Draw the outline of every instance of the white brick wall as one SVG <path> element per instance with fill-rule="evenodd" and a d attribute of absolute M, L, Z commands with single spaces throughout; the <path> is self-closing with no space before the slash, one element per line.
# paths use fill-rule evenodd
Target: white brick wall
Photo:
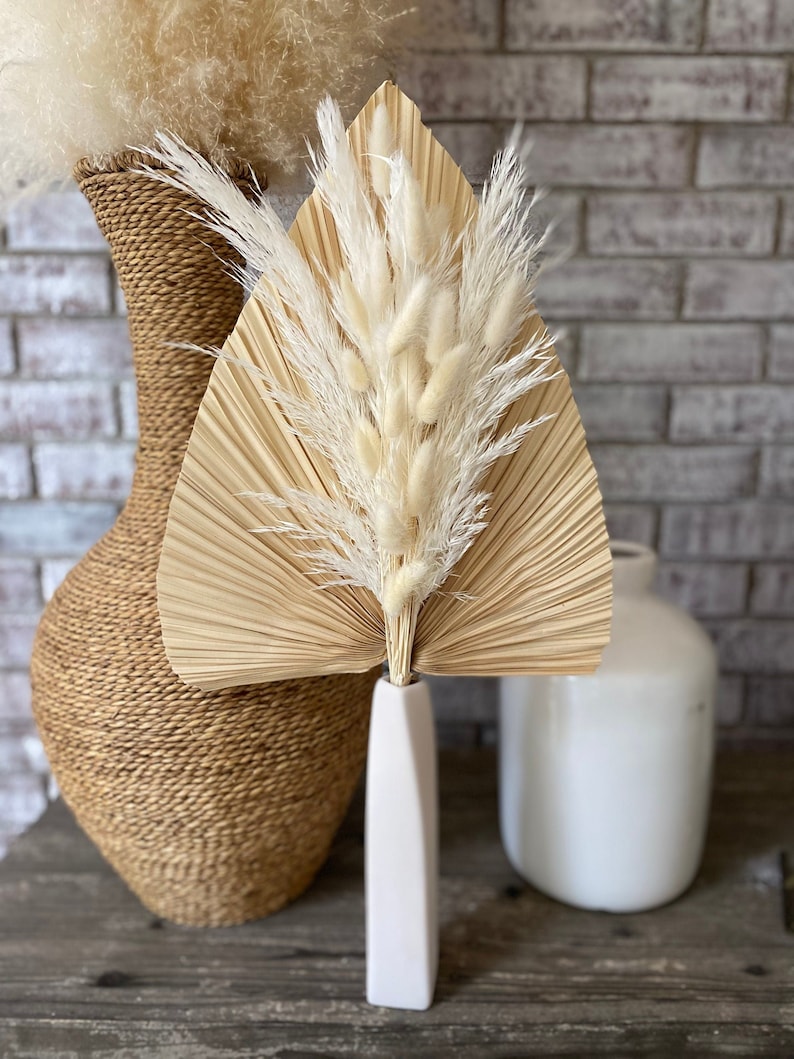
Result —
<path fill-rule="evenodd" d="M 605 493 L 611 533 L 648 542 L 661 552 L 660 590 L 707 621 L 719 644 L 725 672 L 720 689 L 720 721 L 740 734 L 794 736 L 794 107 L 791 99 L 794 7 L 788 0 L 451 0 L 452 9 L 427 2 L 415 53 L 397 74 L 475 184 L 485 179 L 493 150 L 519 118 L 534 142 L 532 176 L 555 190 L 547 205 L 562 216 L 555 246 L 569 247 L 573 259 L 543 280 L 540 308 L 565 335 L 559 350 L 572 375 Z M 112 523 L 129 484 L 137 426 L 124 303 L 89 209 L 77 193 L 54 193 L 17 207 L 7 221 L 0 258 L 0 770 L 0 799 L 13 830 L 41 805 L 42 787 L 23 751 L 31 731 L 25 665 L 37 614 L 71 565 Z M 494 684 L 480 681 L 457 707 L 455 684 L 439 685 L 439 713 L 445 738 L 493 740 Z"/>

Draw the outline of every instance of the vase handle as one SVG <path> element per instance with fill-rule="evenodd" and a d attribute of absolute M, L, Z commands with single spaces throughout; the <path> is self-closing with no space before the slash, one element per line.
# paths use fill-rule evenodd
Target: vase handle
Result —
<path fill-rule="evenodd" d="M 370 727 L 366 786 L 365 849 L 367 1001 L 373 1005 L 425 1011 L 432 1003 L 438 964 L 438 801 L 435 732 L 429 688 L 423 680 L 401 688 L 381 678 L 375 686 Z"/>

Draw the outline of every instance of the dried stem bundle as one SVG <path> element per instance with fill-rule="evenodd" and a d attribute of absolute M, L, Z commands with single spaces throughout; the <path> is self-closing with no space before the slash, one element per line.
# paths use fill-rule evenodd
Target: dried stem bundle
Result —
<path fill-rule="evenodd" d="M 452 600 L 475 617 L 480 603 L 462 573 L 489 521 L 495 490 L 514 454 L 527 453 L 530 436 L 545 435 L 536 448 L 547 447 L 558 412 L 564 414 L 559 459 L 572 462 L 572 496 L 586 500 L 584 560 L 551 593 L 566 602 L 579 576 L 595 614 L 578 645 L 565 644 L 570 664 L 591 665 L 594 640 L 604 642 L 608 625 L 609 565 L 598 494 L 575 409 L 549 337 L 532 304 L 534 261 L 541 243 L 528 226 L 520 159 L 512 147 L 498 157 L 479 209 L 461 175 L 422 126 L 421 149 L 405 150 L 419 121 L 408 100 L 387 84 L 375 96 L 346 137 L 339 110 L 327 101 L 318 110 L 322 150 L 313 158 L 314 193 L 302 210 L 290 239 L 264 200 L 249 205 L 225 177 L 174 140 L 163 141 L 159 155 L 174 174 L 163 178 L 188 188 L 211 206 L 211 222 L 263 275 L 221 356 L 245 363 L 247 382 L 233 364 L 218 363 L 188 453 L 163 553 L 161 597 L 166 643 L 175 664 L 193 634 L 185 640 L 184 570 L 178 592 L 179 567 L 188 551 L 177 540 L 206 498 L 206 444 L 235 389 L 240 412 L 257 396 L 261 432 L 253 462 L 264 487 L 243 489 L 247 517 L 262 504 L 268 516 L 258 528 L 266 554 L 258 559 L 294 571 L 300 566 L 306 585 L 324 586 L 327 605 L 314 594 L 317 611 L 348 603 L 348 628 L 362 622 L 353 643 L 374 650 L 380 623 L 394 683 L 406 683 L 416 662 L 414 644 L 430 599 Z M 522 621 L 526 616 L 528 584 L 515 600 L 503 595 L 502 614 Z M 223 432 L 242 437 L 248 412 Z M 498 564 L 499 538 L 491 540 L 490 559 Z M 320 663 L 324 672 L 340 662 L 333 657 Z M 544 591 L 538 585 L 535 602 L 544 604 Z M 277 452 L 262 450 L 276 439 Z M 546 483 L 547 495 L 562 484 Z M 513 523 L 525 529 L 523 513 Z"/>

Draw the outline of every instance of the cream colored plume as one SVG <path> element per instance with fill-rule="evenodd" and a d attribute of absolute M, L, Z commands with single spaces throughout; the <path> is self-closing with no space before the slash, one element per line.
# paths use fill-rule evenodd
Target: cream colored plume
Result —
<path fill-rule="evenodd" d="M 0 0 L 0 199 L 14 197 L 21 181 L 38 190 L 54 180 L 67 179 L 79 158 L 118 152 L 131 146 L 153 144 L 156 131 L 165 128 L 216 161 L 236 154 L 272 178 L 280 170 L 292 171 L 305 151 L 303 138 L 312 132 L 314 111 L 328 84 L 346 105 L 360 105 L 362 87 L 373 88 L 372 64 L 396 38 L 395 18 L 407 5 L 395 0 L 53 0 Z"/>
<path fill-rule="evenodd" d="M 368 668 L 388 656 L 393 683 L 406 683 L 412 671 L 467 674 L 588 672 L 595 668 L 610 631 L 611 566 L 598 487 L 570 387 L 531 299 L 538 244 L 527 223 L 520 158 L 511 147 L 497 158 L 480 206 L 458 168 L 421 123 L 416 107 L 388 82 L 378 90 L 346 133 L 337 107 L 326 101 L 318 111 L 322 149 L 314 161 L 315 188 L 287 236 L 264 200 L 250 205 L 229 180 L 174 140 L 162 140 L 158 154 L 175 175 L 156 174 L 192 191 L 210 205 L 213 224 L 262 274 L 215 368 L 199 412 L 170 511 L 159 574 L 159 594 L 165 650 L 182 679 L 205 688 Z"/>

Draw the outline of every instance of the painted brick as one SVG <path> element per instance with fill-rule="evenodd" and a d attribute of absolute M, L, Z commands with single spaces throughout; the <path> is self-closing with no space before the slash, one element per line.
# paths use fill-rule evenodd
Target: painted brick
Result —
<path fill-rule="evenodd" d="M 409 36 L 408 44 L 412 49 L 421 50 L 428 47 L 436 52 L 492 50 L 498 47 L 501 25 L 499 5 L 490 0 L 449 0 L 441 4 L 424 4 L 420 6 L 416 20 L 416 31 Z"/>
<path fill-rule="evenodd" d="M 431 127 L 434 134 L 460 167 L 471 184 L 483 184 L 489 173 L 494 155 L 503 144 L 503 138 L 498 132 L 494 125 L 482 122 L 433 122 Z"/>
<path fill-rule="evenodd" d="M 93 379 L 125 376 L 131 374 L 131 345 L 125 320 L 116 318 L 98 319 L 42 319 L 31 318 L 19 320 L 17 327 L 20 367 L 24 375 L 43 378 L 88 377 Z"/>
<path fill-rule="evenodd" d="M 62 559 L 45 559 L 41 564 L 41 592 L 45 601 L 49 601 L 68 573 L 74 566 L 77 560 L 73 558 L 66 558 Z"/>
<path fill-rule="evenodd" d="M 14 612 L 21 612 L 40 609 L 41 603 L 36 565 L 33 560 L 10 558 L 0 556 L 0 608 Z"/>
<path fill-rule="evenodd" d="M 572 376 L 574 374 L 577 360 L 578 328 L 575 324 L 554 320 L 548 317 L 543 317 L 550 335 L 553 337 L 554 347 L 562 365 L 568 374 Z"/>
<path fill-rule="evenodd" d="M 767 128 L 745 128 L 733 127 L 705 129 L 701 136 L 697 164 L 696 184 L 700 187 L 759 187 L 790 186 L 794 169 L 794 128 L 786 126 L 775 126 Z"/>
<path fill-rule="evenodd" d="M 14 350 L 14 343 L 11 322 L 9 319 L 0 319 L 0 376 L 9 375 L 15 372 L 16 368 Z"/>
<path fill-rule="evenodd" d="M 770 255 L 774 248 L 777 205 L 773 196 L 729 193 L 696 194 L 689 193 L 591 195 L 587 203 L 587 246 L 590 254 L 687 255 Z"/>
<path fill-rule="evenodd" d="M 30 458 L 27 446 L 23 444 L 0 444 L 0 499 L 16 499 L 31 496 L 32 482 L 30 466 Z"/>
<path fill-rule="evenodd" d="M 38 314 L 43 313 L 73 315 L 106 313 L 110 307 L 110 295 L 106 258 L 100 255 L 86 256 L 71 256 L 16 254 L 0 256 L 0 313 Z"/>
<path fill-rule="evenodd" d="M 665 557 L 717 559 L 775 559 L 794 558 L 794 504 L 748 503 L 736 502 L 727 504 L 670 506 L 663 509 L 661 524 L 661 552 Z"/>
<path fill-rule="evenodd" d="M 462 118 L 468 120 L 515 119 L 524 120 L 565 120 L 585 117 L 586 63 L 581 59 L 569 57 L 534 57 L 507 55 L 416 55 L 402 62 L 399 80 L 402 87 L 418 104 L 426 120 Z"/>
<path fill-rule="evenodd" d="M 744 678 L 736 675 L 720 675 L 718 682 L 717 697 L 717 723 L 722 727 L 734 727 L 742 722 L 744 714 L 745 695 Z"/>
<path fill-rule="evenodd" d="M 298 210 L 305 199 L 311 192 L 311 188 L 306 185 L 305 189 L 294 191 L 279 191 L 268 194 L 268 201 L 278 216 L 285 228 L 289 228 L 293 221 Z"/>
<path fill-rule="evenodd" d="M 757 51 L 788 52 L 794 50 L 794 8 L 788 0 L 709 0 L 704 47 L 710 51 L 726 51 L 753 52 Z"/>
<path fill-rule="evenodd" d="M 30 703 L 31 699 L 30 680 L 27 670 L 0 670 L 0 722 L 4 725 L 24 723 L 32 719 Z"/>
<path fill-rule="evenodd" d="M 750 58 L 641 57 L 600 59 L 594 61 L 591 85 L 591 113 L 596 120 L 659 121 L 775 121 L 785 117 L 787 85 L 787 65 L 783 60 Z"/>
<path fill-rule="evenodd" d="M 126 299 L 115 272 L 111 270 L 112 301 L 113 311 L 118 317 L 126 318 L 128 314 Z"/>
<path fill-rule="evenodd" d="M 744 612 L 748 586 L 748 568 L 746 564 L 723 562 L 695 562 L 689 563 L 661 562 L 657 578 L 657 589 L 661 595 L 696 616 L 729 616 L 740 615 Z"/>
<path fill-rule="evenodd" d="M 574 387 L 574 394 L 589 441 L 624 440 L 652 440 L 661 438 L 665 433 L 667 414 L 667 397 L 665 389 L 659 386 L 591 384 L 576 383 Z"/>
<path fill-rule="evenodd" d="M 605 503 L 604 507 L 608 532 L 610 539 L 636 542 L 650 546 L 654 546 L 658 518 L 656 509 L 648 505 L 635 504 Z"/>
<path fill-rule="evenodd" d="M 670 438 L 683 441 L 702 440 L 723 441 L 781 440 L 794 438 L 794 387 L 756 386 L 691 386 L 674 387 L 672 395 Z"/>
<path fill-rule="evenodd" d="M 745 320 L 794 319 L 794 261 L 772 262 L 728 261 L 696 261 L 690 265 L 686 281 L 683 314 L 687 319 L 727 319 Z"/>
<path fill-rule="evenodd" d="M 126 439 L 136 440 L 138 433 L 137 400 L 137 391 L 135 381 L 131 380 L 121 384 L 119 388 L 119 400 L 122 428 L 122 436 Z"/>
<path fill-rule="evenodd" d="M 761 480 L 760 491 L 761 495 L 772 498 L 777 497 L 794 499 L 794 446 L 774 446 L 762 452 L 761 469 Z"/>
<path fill-rule="evenodd" d="M 794 671 L 794 621 L 755 619 L 753 620 L 710 621 L 709 629 L 716 643 L 722 669 L 727 672 L 749 672 L 763 674 L 780 674 Z"/>
<path fill-rule="evenodd" d="M 794 727 L 794 677 L 784 676 L 754 676 L 749 676 L 747 691 L 749 721 L 757 725 L 777 727 Z"/>
<path fill-rule="evenodd" d="M 23 774 L 28 772 L 29 766 L 22 732 L 14 730 L 13 734 L 0 732 L 0 773 L 11 774 Z"/>
<path fill-rule="evenodd" d="M 694 140 L 692 130 L 680 125 L 656 125 L 640 126 L 572 124 L 533 124 L 529 132 L 533 145 L 530 161 L 530 175 L 539 183 L 555 187 L 572 186 L 648 188 L 673 188 L 685 186 L 688 182 Z"/>
<path fill-rule="evenodd" d="M 4 835 L 7 844 L 13 836 L 22 832 L 41 815 L 47 805 L 43 786 L 40 780 L 35 774 L 28 772 L 16 772 L 2 775 L 0 782 L 0 802 L 3 806 L 1 840 Z"/>
<path fill-rule="evenodd" d="M 116 521 L 117 506 L 109 502 L 91 502 L 17 501 L 0 504 L 0 552 L 10 556 L 37 556 L 44 557 L 82 554 Z"/>
<path fill-rule="evenodd" d="M 779 325 L 771 327 L 768 373 L 769 377 L 776 380 L 794 382 L 794 325 Z"/>
<path fill-rule="evenodd" d="M 794 196 L 788 196 L 784 195 L 782 198 L 782 216 L 779 228 L 779 245 L 778 250 L 780 255 L 785 256 L 794 256 Z"/>
<path fill-rule="evenodd" d="M 57 444 L 38 444 L 34 449 L 34 463 L 40 495 L 43 499 L 59 499 L 124 500 L 129 493 L 134 467 L 135 446 L 131 444 Z"/>
<path fill-rule="evenodd" d="M 722 325 L 665 323 L 657 325 L 615 324 L 589 324 L 581 328 L 579 374 L 582 379 L 629 382 L 636 381 L 708 381 L 712 382 L 751 381 L 760 379 L 762 367 L 762 332 L 759 326 L 743 324 Z M 794 355 L 792 361 L 794 378 Z"/>
<path fill-rule="evenodd" d="M 754 568 L 752 592 L 750 598 L 750 612 L 755 615 L 771 617 L 794 617 L 794 565 L 777 563 L 761 563 Z"/>
<path fill-rule="evenodd" d="M 67 382 L 59 381 L 0 381 L 0 436 L 16 437 L 51 438 L 109 437 L 116 433 L 116 418 L 111 387 L 107 384 L 84 381 Z"/>
<path fill-rule="evenodd" d="M 10 613 L 0 613 L 0 666 L 6 668 L 27 666 L 29 660 L 36 628 L 38 624 L 38 614 L 24 613 L 20 614 Z"/>
<path fill-rule="evenodd" d="M 57 783 L 52 775 L 46 753 L 34 726 L 29 732 L 24 733 L 22 737 L 29 770 L 39 778 L 43 790 L 45 790 L 48 798 L 53 799 L 57 798 L 59 794 Z"/>
<path fill-rule="evenodd" d="M 462 724 L 495 723 L 497 716 L 498 694 L 498 678 L 448 677 L 429 677 L 435 715 L 439 723 L 448 724 Z"/>
<path fill-rule="evenodd" d="M 581 250 L 581 236 L 583 203 L 580 197 L 572 193 L 555 192 L 549 194 L 533 207 L 532 212 L 539 234 L 547 229 L 547 243 L 543 253 L 560 254 L 567 257 Z"/>
<path fill-rule="evenodd" d="M 578 258 L 567 262 L 559 268 L 543 275 L 538 285 L 537 302 L 542 314 L 575 319 L 606 319 L 618 317 L 647 318 L 671 318 L 676 314 L 679 285 L 679 270 L 676 264 L 669 262 L 606 261 Z"/>
<path fill-rule="evenodd" d="M 7 220 L 7 245 L 14 250 L 28 250 L 107 251 L 107 243 L 98 228 L 92 211 L 86 199 L 79 192 L 48 192 L 31 199 L 24 199 L 10 210 Z"/>
<path fill-rule="evenodd" d="M 588 49 L 599 50 L 694 50 L 698 44 L 700 29 L 699 4 L 690 0 L 635 0 L 629 3 L 617 3 L 613 0 L 589 0 L 585 5 L 579 0 L 506 0 L 506 47 L 517 50 Z"/>
<path fill-rule="evenodd" d="M 755 484 L 756 456 L 754 450 L 727 446 L 672 447 L 661 445 L 595 445 L 591 449 L 602 491 L 607 499 L 648 501 L 688 499 L 716 500 L 751 495 Z"/>

